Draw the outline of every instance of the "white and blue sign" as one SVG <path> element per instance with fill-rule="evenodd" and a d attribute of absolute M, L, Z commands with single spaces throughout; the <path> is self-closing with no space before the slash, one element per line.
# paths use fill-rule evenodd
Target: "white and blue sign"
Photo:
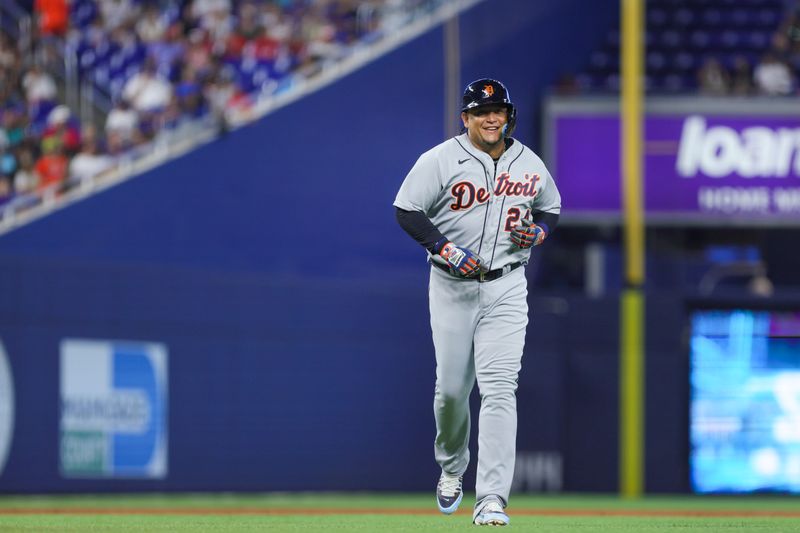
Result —
<path fill-rule="evenodd" d="M 98 478 L 114 477 L 129 478 L 164 478 L 167 473 L 167 401 L 168 391 L 166 346 L 158 343 L 67 339 L 61 342 L 61 373 L 60 469 L 63 477 Z"/>
<path fill-rule="evenodd" d="M 13 378 L 10 366 L 1 341 L 0 342 L 0 476 L 2 475 L 10 450 L 14 429 L 14 415 L 15 411 Z"/>

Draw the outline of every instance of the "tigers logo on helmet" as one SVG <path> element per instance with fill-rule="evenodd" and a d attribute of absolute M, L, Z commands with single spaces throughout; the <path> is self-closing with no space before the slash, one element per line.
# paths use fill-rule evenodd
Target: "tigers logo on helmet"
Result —
<path fill-rule="evenodd" d="M 485 99 L 491 97 L 494 93 L 494 88 L 492 85 L 488 84 L 483 87 L 482 91 L 484 95 Z"/>

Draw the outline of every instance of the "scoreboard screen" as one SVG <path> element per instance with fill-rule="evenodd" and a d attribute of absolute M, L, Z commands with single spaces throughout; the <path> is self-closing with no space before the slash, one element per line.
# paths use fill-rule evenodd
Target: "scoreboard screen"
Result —
<path fill-rule="evenodd" d="M 766 492 L 800 493 L 800 312 L 735 309 L 706 309 L 693 311 L 691 315 L 690 359 L 690 470 L 692 489 L 698 493 L 733 493 Z"/>

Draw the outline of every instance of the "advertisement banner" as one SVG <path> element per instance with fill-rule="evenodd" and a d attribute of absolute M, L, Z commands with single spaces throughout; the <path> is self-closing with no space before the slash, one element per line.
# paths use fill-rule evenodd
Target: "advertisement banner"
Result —
<path fill-rule="evenodd" d="M 705 112 L 677 107 L 674 112 L 648 112 L 644 119 L 643 168 L 644 204 L 648 221 L 672 223 L 691 222 L 725 222 L 733 219 L 755 223 L 800 224 L 800 115 L 790 116 L 774 113 L 752 114 L 716 109 Z M 620 217 L 621 173 L 620 119 L 617 110 L 584 110 L 551 113 L 549 155 L 554 175 L 562 195 L 564 218 Z"/>
<path fill-rule="evenodd" d="M 151 343 L 68 339 L 61 342 L 61 400 L 60 467 L 62 476 L 66 478 L 100 478 L 115 477 L 164 478 L 167 473 L 167 351 L 163 344 Z"/>

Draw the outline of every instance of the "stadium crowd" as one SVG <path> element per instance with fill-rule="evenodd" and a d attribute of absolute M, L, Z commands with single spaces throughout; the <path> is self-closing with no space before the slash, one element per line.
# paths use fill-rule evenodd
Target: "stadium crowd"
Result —
<path fill-rule="evenodd" d="M 359 44 L 372 42 L 404 24 L 416 13 L 436 7 L 447 0 L 26 0 L 33 24 L 30 38 L 14 38 L 0 26 L 0 218 L 5 207 L 25 207 L 114 168 L 124 156 L 146 147 L 162 132 L 169 132 L 209 117 L 223 129 L 231 113 L 247 113 L 259 96 L 288 90 L 296 80 L 312 78 L 330 64 L 342 59 Z M 743 54 L 730 63 L 708 54 L 694 74 L 693 89 L 705 95 L 796 95 L 800 68 L 800 9 L 788 9 L 784 18 L 756 65 Z M 106 96 L 109 104 L 98 120 L 83 120 L 65 97 L 72 68 L 84 91 Z M 562 92 L 581 92 L 581 87 L 570 77 L 555 87 Z"/>
<path fill-rule="evenodd" d="M 697 73 L 697 84 L 701 93 L 714 96 L 750 96 L 754 95 L 771 96 L 787 96 L 796 95 L 798 90 L 798 73 L 800 73 L 800 2 L 797 8 L 788 10 L 787 14 L 758 60 L 753 65 L 744 54 L 736 55 L 731 64 L 727 66 L 718 58 L 712 55 L 705 58 Z"/>
<path fill-rule="evenodd" d="M 192 123 L 195 119 L 211 117 L 223 129 L 231 112 L 245 113 L 260 95 L 286 91 L 298 78 L 309 79 L 329 65 L 342 59 L 358 44 L 376 40 L 423 10 L 431 10 L 444 0 L 36 0 L 26 6 L 34 21 L 30 39 L 15 39 L 4 29 L 0 29 L 0 218 L 4 206 L 23 207 L 79 184 L 84 179 L 113 169 L 123 156 L 146 146 L 160 134 Z M 110 104 L 98 120 L 82 120 L 78 109 L 70 108 L 67 97 L 70 64 L 74 64 L 84 92 L 107 97 Z"/>
<path fill-rule="evenodd" d="M 797 94 L 800 69 L 800 0 L 647 0 L 646 27 L 644 34 L 645 89 L 651 94 L 682 96 L 696 94 L 719 96 L 791 96 Z M 620 88 L 619 62 L 621 39 L 619 27 L 608 32 L 604 43 L 593 51 L 585 69 L 575 73 L 563 73 L 554 86 L 555 93 L 572 95 L 576 94 L 618 92 Z"/>

